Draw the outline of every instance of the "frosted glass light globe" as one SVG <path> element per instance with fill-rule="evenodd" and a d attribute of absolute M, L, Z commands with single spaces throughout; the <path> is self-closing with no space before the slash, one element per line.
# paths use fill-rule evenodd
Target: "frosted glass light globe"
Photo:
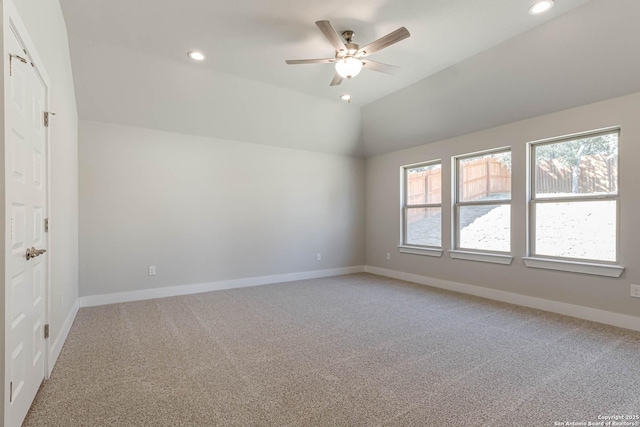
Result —
<path fill-rule="evenodd" d="M 340 60 L 336 62 L 335 67 L 336 71 L 341 77 L 345 78 L 350 79 L 358 75 L 362 69 L 363 63 L 358 59 L 352 57 L 348 57 Z"/>

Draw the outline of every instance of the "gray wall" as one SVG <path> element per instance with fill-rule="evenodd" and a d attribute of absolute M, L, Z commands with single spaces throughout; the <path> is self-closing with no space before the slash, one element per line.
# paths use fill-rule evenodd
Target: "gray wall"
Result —
<path fill-rule="evenodd" d="M 637 259 L 640 252 L 640 224 L 638 220 L 640 177 L 638 162 L 640 155 L 640 92 L 630 95 L 513 123 L 479 132 L 370 158 L 366 162 L 366 261 L 367 265 L 500 290 L 636 316 L 640 315 L 640 300 L 630 298 L 630 283 L 640 283 L 640 264 Z M 621 207 L 620 220 L 621 238 L 619 259 L 626 270 L 619 279 L 572 273 L 526 268 L 522 260 L 526 250 L 526 142 L 535 140 L 602 128 L 621 125 L 619 152 Z M 447 190 L 451 183 L 451 156 L 503 146 L 512 146 L 512 247 L 514 258 L 512 265 L 508 266 L 450 259 L 447 252 L 440 258 L 398 253 L 396 246 L 400 243 L 400 166 L 435 159 L 443 159 L 443 250 L 451 249 L 451 193 Z M 401 124 L 391 121 L 386 123 L 388 133 L 402 135 Z M 386 260 L 386 252 L 392 253 L 392 260 Z"/>
<path fill-rule="evenodd" d="M 202 137 L 82 120 L 80 124 L 80 295 L 85 296 L 267 275 L 360 265 L 364 263 L 364 159 Z M 157 276 L 147 276 L 148 265 L 157 265 Z M 323 261 L 316 261 L 316 253 L 322 253 Z"/>

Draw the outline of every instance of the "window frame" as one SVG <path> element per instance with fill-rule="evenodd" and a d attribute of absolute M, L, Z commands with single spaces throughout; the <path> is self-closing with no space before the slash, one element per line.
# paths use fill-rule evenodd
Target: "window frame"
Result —
<path fill-rule="evenodd" d="M 620 266 L 620 166 L 619 162 L 620 134 L 620 126 L 607 128 L 533 141 L 527 144 L 528 167 L 527 180 L 527 200 L 528 204 L 527 213 L 528 218 L 527 225 L 527 257 L 536 259 L 584 264 L 593 264 L 609 266 Z M 536 147 L 572 141 L 616 133 L 618 137 L 618 158 L 615 194 L 579 194 L 569 197 L 536 197 L 536 181 L 535 177 L 536 169 L 536 158 L 535 151 Z M 610 201 L 615 201 L 616 205 L 616 232 L 615 257 L 613 261 L 586 258 L 565 257 L 539 254 L 536 253 L 536 205 L 547 203 L 578 203 L 592 201 Z"/>
<path fill-rule="evenodd" d="M 407 214 L 409 209 L 432 208 L 440 208 L 441 216 L 442 219 L 442 171 L 443 171 L 441 159 L 434 159 L 434 160 L 401 166 L 402 180 L 402 192 L 401 215 L 401 239 L 400 248 L 411 248 L 442 251 L 442 239 L 443 235 L 442 230 L 442 222 L 440 226 L 440 246 L 426 245 L 420 245 L 407 242 L 407 235 L 408 229 L 407 224 Z M 436 165 L 440 165 L 441 175 L 441 187 L 440 191 L 441 195 L 440 199 L 441 199 L 440 203 L 433 203 L 409 205 L 408 202 L 409 197 L 408 190 L 408 170 L 423 167 L 433 166 Z"/>
<path fill-rule="evenodd" d="M 464 154 L 452 157 L 452 246 L 453 250 L 449 252 L 461 255 L 465 253 L 472 254 L 481 254 L 496 255 L 501 258 L 509 257 L 509 264 L 512 258 L 513 249 L 511 231 L 512 233 L 512 218 L 510 218 L 509 237 L 509 251 L 499 251 L 484 249 L 465 248 L 460 245 L 460 208 L 466 206 L 510 205 L 510 216 L 512 215 L 512 193 L 508 199 L 502 199 L 486 201 L 460 201 L 460 161 L 477 157 L 508 152 L 512 154 L 512 149 L 510 145 L 501 147 Z M 481 260 L 472 256 L 465 256 L 464 259 L 468 259 Z M 513 165 L 513 156 L 510 161 Z M 481 261 L 491 262 L 487 259 Z M 513 173 L 511 179 L 513 185 Z"/>

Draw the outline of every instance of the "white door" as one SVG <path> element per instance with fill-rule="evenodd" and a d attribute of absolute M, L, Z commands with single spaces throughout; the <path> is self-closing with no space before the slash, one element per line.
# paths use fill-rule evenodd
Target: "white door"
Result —
<path fill-rule="evenodd" d="M 44 231 L 44 223 L 46 216 L 47 173 L 46 134 L 44 125 L 45 87 L 14 34 L 6 30 L 6 63 L 10 70 L 4 70 L 10 75 L 5 95 L 6 99 L 5 167 L 7 215 L 9 221 L 7 233 L 6 288 L 6 311 L 7 315 L 6 358 L 9 388 L 6 418 L 9 426 L 20 426 L 44 378 L 45 343 L 44 339 L 45 319 L 46 252 L 34 257 L 26 255 L 29 248 L 46 249 L 47 241 Z"/>

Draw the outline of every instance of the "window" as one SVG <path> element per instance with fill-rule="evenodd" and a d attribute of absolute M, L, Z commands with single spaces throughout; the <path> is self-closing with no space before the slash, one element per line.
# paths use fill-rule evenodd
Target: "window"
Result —
<path fill-rule="evenodd" d="M 472 155 L 467 155 L 454 158 L 454 169 L 455 173 L 454 182 L 454 249 L 465 251 L 511 253 L 510 237 L 511 171 L 511 154 L 510 149 L 501 149 Z"/>
<path fill-rule="evenodd" d="M 403 228 L 402 245 L 407 246 L 441 248 L 441 216 L 442 212 L 441 197 L 441 161 L 436 161 L 428 163 L 403 167 L 404 184 L 403 217 Z"/>
<path fill-rule="evenodd" d="M 534 256 L 549 257 L 580 261 L 596 261 L 613 263 L 617 261 L 618 228 L 617 224 L 619 199 L 618 184 L 618 142 L 619 130 L 531 144 L 531 158 L 530 246 L 530 254 Z"/>

